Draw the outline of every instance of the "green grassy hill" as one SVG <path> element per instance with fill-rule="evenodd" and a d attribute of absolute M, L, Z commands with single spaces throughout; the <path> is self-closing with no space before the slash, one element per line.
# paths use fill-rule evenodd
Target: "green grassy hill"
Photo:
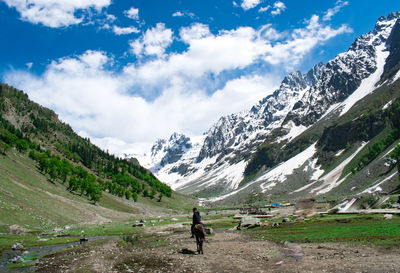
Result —
<path fill-rule="evenodd" d="M 0 83 L 0 232 L 8 232 L 11 225 L 18 225 L 29 230 L 41 230 L 63 225 L 91 223 L 101 223 L 142 217 L 142 215 L 170 214 L 189 210 L 196 199 L 173 192 L 169 187 L 158 180 L 152 173 L 136 163 L 119 158 L 104 151 L 74 133 L 70 126 L 59 121 L 55 113 L 29 100 L 25 93 Z"/>

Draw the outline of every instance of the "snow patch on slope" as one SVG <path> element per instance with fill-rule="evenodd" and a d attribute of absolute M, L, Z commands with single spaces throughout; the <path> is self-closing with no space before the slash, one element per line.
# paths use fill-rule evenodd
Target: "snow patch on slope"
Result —
<path fill-rule="evenodd" d="M 391 100 L 383 106 L 382 110 L 385 110 L 391 106 L 392 102 L 392 100 Z"/>
<path fill-rule="evenodd" d="M 287 176 L 292 174 L 294 170 L 302 166 L 308 160 L 312 158 L 316 151 L 316 141 L 315 143 L 302 152 L 293 157 L 285 162 L 282 163 L 273 169 L 269 171 L 256 180 L 255 182 L 265 182 L 260 185 L 263 193 L 277 184 L 277 183 L 281 183 L 285 181 L 286 177 Z"/>
<path fill-rule="evenodd" d="M 231 192 L 227 194 L 212 198 L 207 199 L 207 201 L 214 202 L 222 200 L 234 195 L 242 191 L 256 183 L 263 183 L 260 185 L 262 192 L 263 192 L 279 183 L 281 183 L 285 181 L 286 176 L 292 174 L 295 169 L 300 167 L 315 154 L 316 150 L 316 143 L 315 143 L 302 152 L 287 161 L 282 163 L 273 169 L 267 172 L 259 178 L 249 183 L 242 187 Z M 265 182 L 266 179 L 271 181 L 274 179 L 275 182 L 271 183 L 269 182 Z M 316 160 L 313 160 L 314 164 L 316 163 Z"/>
<path fill-rule="evenodd" d="M 343 149 L 339 151 L 335 154 L 335 157 L 337 157 L 341 155 L 345 150 L 346 149 Z"/>
<path fill-rule="evenodd" d="M 339 107 L 343 107 L 342 112 L 341 110 L 340 116 L 346 113 L 353 105 L 373 91 L 377 87 L 376 85 L 379 81 L 383 72 L 386 59 L 389 55 L 389 51 L 385 50 L 386 46 L 382 44 L 376 47 L 376 55 L 377 67 L 376 71 L 367 78 L 363 80 L 361 84 Z"/>
<path fill-rule="evenodd" d="M 397 174 L 398 174 L 398 170 L 391 175 L 381 181 L 382 182 L 376 183 L 379 181 L 374 182 L 374 185 L 368 188 L 359 194 L 370 193 L 372 193 L 380 191 L 382 191 L 382 187 L 381 189 L 380 185 L 384 184 L 384 183 L 392 178 Z"/>
<path fill-rule="evenodd" d="M 363 142 L 361 146 L 350 156 L 329 173 L 324 176 L 320 179 L 324 182 L 319 186 L 311 190 L 310 193 L 316 193 L 318 195 L 326 193 L 338 186 L 347 178 L 347 176 L 342 179 L 338 180 L 342 174 L 343 171 L 346 165 L 364 148 L 367 143 Z"/>
<path fill-rule="evenodd" d="M 196 171 L 186 176 L 176 176 L 176 180 L 172 184 L 173 189 L 180 191 L 187 192 L 189 191 L 196 192 L 200 186 L 202 189 L 224 182 L 226 190 L 234 190 L 238 188 L 239 184 L 243 179 L 243 175 L 246 165 L 246 161 L 243 160 L 235 164 L 224 163 L 216 168 L 209 170 L 207 166 L 214 165 L 218 156 L 211 158 L 207 158 L 199 163 L 193 165 L 196 169 Z M 200 184 L 194 185 L 197 181 Z"/>
<path fill-rule="evenodd" d="M 320 166 L 316 166 L 318 159 L 314 159 L 310 164 L 308 167 L 313 169 L 314 170 L 313 174 L 310 178 L 310 181 L 314 181 L 310 183 L 290 193 L 291 194 L 303 191 L 309 188 L 318 182 L 319 177 L 324 173 L 324 170 L 320 168 L 322 167 Z M 306 169 L 305 171 L 307 171 Z"/>
<path fill-rule="evenodd" d="M 394 77 L 392 81 L 392 83 L 393 83 L 400 78 L 400 70 L 399 70 Z"/>
<path fill-rule="evenodd" d="M 347 201 L 339 206 L 339 212 L 345 212 L 358 200 L 355 198 L 351 199 L 353 200 Z"/>
<path fill-rule="evenodd" d="M 286 140 L 290 141 L 298 136 L 304 132 L 309 127 L 307 127 L 303 125 L 296 126 L 294 122 L 293 121 L 289 121 L 286 125 L 283 126 L 283 128 L 288 130 L 289 132 L 283 137 L 277 139 L 277 141 L 278 143 L 284 140 Z"/>

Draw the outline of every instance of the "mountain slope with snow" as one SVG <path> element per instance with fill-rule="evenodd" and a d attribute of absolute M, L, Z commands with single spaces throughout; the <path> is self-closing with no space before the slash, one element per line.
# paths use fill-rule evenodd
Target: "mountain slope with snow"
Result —
<path fill-rule="evenodd" d="M 309 192 L 305 195 L 314 195 L 327 192 L 335 188 L 332 183 L 340 184 L 337 177 L 329 179 L 329 173 L 317 180 L 324 171 L 321 165 L 325 155 L 319 151 L 318 141 L 323 134 L 323 129 L 329 126 L 339 118 L 345 118 L 352 109 L 376 90 L 380 85 L 385 86 L 395 83 L 397 73 L 392 73 L 397 64 L 388 66 L 386 60 L 396 60 L 398 47 L 396 42 L 400 15 L 398 11 L 386 17 L 379 18 L 373 31 L 356 39 L 347 52 L 340 54 L 325 65 L 321 63 L 315 66 L 305 74 L 297 71 L 286 76 L 277 90 L 262 100 L 247 111 L 222 117 L 201 137 L 192 138 L 174 133 L 169 140 L 159 140 L 148 155 L 139 158 L 140 162 L 153 171 L 163 181 L 169 184 L 175 189 L 184 193 L 189 193 L 208 198 L 213 201 L 228 199 L 233 196 L 257 193 L 269 194 L 275 188 L 280 188 L 279 184 L 289 184 L 297 170 L 301 169 L 304 182 L 302 187 L 281 189 L 286 194 L 303 192 L 302 188 L 306 189 L 308 184 L 313 183 L 322 189 Z M 356 156 L 363 148 L 360 141 L 354 149 L 352 156 Z M 383 83 L 383 76 L 388 74 L 388 68 L 392 76 Z M 348 162 L 353 159 L 347 156 Z"/>

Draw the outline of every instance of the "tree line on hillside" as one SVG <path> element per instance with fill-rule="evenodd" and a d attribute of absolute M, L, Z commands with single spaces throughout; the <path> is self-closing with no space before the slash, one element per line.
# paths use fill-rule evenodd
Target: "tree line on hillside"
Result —
<path fill-rule="evenodd" d="M 66 185 L 68 190 L 86 196 L 95 203 L 100 199 L 102 191 L 107 191 L 117 196 L 137 201 L 139 195 L 153 199 L 157 193 L 159 202 L 163 196 L 171 197 L 172 189 L 157 179 L 151 172 L 134 162 L 114 156 L 92 144 L 89 139 L 82 138 L 73 132 L 70 126 L 59 121 L 55 113 L 29 100 L 27 95 L 20 91 L 0 83 L 0 152 L 5 155 L 7 150 L 14 146 L 20 152 L 29 152 L 29 156 L 36 161 L 41 172 L 49 176 L 52 182 L 57 180 Z M 3 117 L 8 111 L 17 113 L 15 123 L 19 129 Z"/>
<path fill-rule="evenodd" d="M 370 163 L 377 158 L 379 154 L 395 143 L 400 137 L 400 101 L 396 101 L 389 107 L 384 111 L 385 120 L 389 127 L 392 128 L 390 132 L 380 139 L 376 141 L 373 145 L 369 147 L 367 152 L 363 153 L 361 157 L 356 165 L 356 167 L 352 169 L 352 172 L 355 173 L 361 170 Z M 390 156 L 396 160 L 396 155 L 398 158 L 398 149 Z M 397 165 L 400 163 L 397 159 Z"/>
<path fill-rule="evenodd" d="M 398 145 L 392 153 L 391 156 L 391 158 L 395 160 L 397 167 L 399 175 L 399 181 L 400 179 L 400 145 Z"/>

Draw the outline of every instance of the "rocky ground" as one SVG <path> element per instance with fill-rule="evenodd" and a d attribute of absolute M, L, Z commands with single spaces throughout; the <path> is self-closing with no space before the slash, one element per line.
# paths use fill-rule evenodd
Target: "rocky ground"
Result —
<path fill-rule="evenodd" d="M 400 249 L 388 250 L 358 245 L 351 245 L 343 243 L 297 244 L 288 243 L 278 244 L 262 240 L 256 240 L 242 232 L 222 230 L 217 230 L 215 234 L 207 237 L 207 241 L 204 245 L 204 255 L 192 254 L 196 247 L 195 240 L 190 238 L 189 228 L 169 228 L 168 230 L 154 229 L 141 237 L 128 237 L 123 240 L 111 239 L 76 247 L 60 253 L 50 255 L 41 261 L 40 265 L 36 268 L 36 272 L 196 272 L 400 272 Z"/>

